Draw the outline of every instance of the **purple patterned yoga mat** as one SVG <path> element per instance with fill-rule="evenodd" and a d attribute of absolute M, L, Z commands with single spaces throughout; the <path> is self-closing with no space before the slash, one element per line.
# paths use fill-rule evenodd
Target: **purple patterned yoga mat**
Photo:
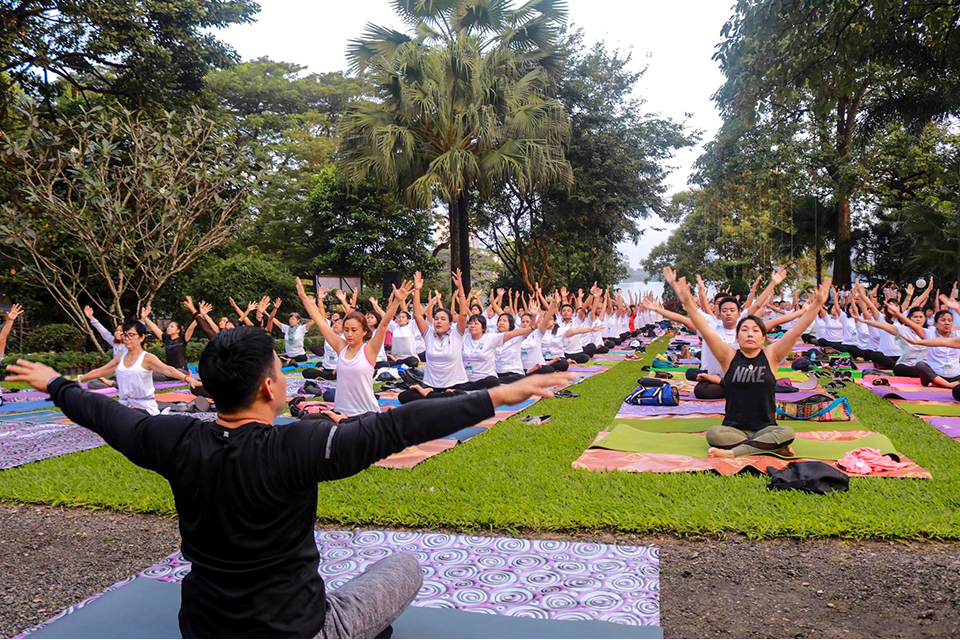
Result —
<path fill-rule="evenodd" d="M 604 370 L 608 369 L 608 367 L 594 366 L 572 365 L 568 367 L 568 371 L 575 372 L 583 372 L 598 373 Z"/>
<path fill-rule="evenodd" d="M 422 567 L 425 581 L 413 606 L 446 607 L 473 612 L 571 620 L 597 620 L 641 626 L 659 625 L 659 558 L 657 548 L 584 543 L 411 532 L 355 531 L 316 531 L 315 535 L 321 559 L 319 571 L 326 581 L 328 591 L 340 587 L 375 561 L 397 552 L 414 553 Z M 169 582 L 181 582 L 190 566 L 177 551 L 159 563 L 140 572 L 137 576 Z"/>
<path fill-rule="evenodd" d="M 54 423 L 34 423 L 0 422 L 0 469 L 6 469 L 32 462 L 102 446 L 104 442 L 98 435 L 78 425 Z"/>
<path fill-rule="evenodd" d="M 929 417 L 924 418 L 927 422 L 934 426 L 945 435 L 951 438 L 960 438 L 960 418 L 952 417 Z"/>
<path fill-rule="evenodd" d="M 895 396 L 903 400 L 920 401 L 929 401 L 954 402 L 951 392 L 949 390 L 937 391 L 906 391 L 897 389 L 893 389 L 882 386 L 877 387 L 872 386 L 867 388 L 880 397 Z"/>
<path fill-rule="evenodd" d="M 697 401 L 695 402 L 683 402 L 677 406 L 639 406 L 623 403 L 618 411 L 618 416 L 645 416 L 686 415 L 709 414 L 720 414 L 725 412 L 725 402 L 713 401 Z"/>

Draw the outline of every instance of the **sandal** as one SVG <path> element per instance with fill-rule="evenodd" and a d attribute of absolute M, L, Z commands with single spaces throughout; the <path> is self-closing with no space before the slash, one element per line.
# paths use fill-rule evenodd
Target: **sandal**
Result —
<path fill-rule="evenodd" d="M 824 385 L 824 389 L 832 391 L 837 390 L 843 389 L 847 386 L 843 383 L 838 381 L 834 381 Z"/>
<path fill-rule="evenodd" d="M 673 376 L 668 372 L 662 371 L 658 371 L 654 373 L 654 377 L 658 379 L 672 380 Z"/>
<path fill-rule="evenodd" d="M 528 425 L 541 425 L 550 422 L 552 418 L 552 414 L 545 414 L 547 415 L 535 416 L 526 416 L 520 419 L 520 421 Z"/>
<path fill-rule="evenodd" d="M 889 381 L 885 378 L 881 378 L 873 380 L 872 385 L 875 386 L 884 386 L 889 387 L 890 385 Z"/>
<path fill-rule="evenodd" d="M 575 394 L 567 390 L 562 390 L 554 392 L 554 397 L 559 399 L 566 398 L 580 398 L 579 394 Z"/>

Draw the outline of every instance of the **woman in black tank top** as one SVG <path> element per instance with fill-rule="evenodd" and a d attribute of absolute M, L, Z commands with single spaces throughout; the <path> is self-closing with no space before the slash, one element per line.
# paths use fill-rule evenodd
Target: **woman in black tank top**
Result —
<path fill-rule="evenodd" d="M 777 425 L 775 415 L 775 368 L 788 354 L 801 336 L 803 329 L 813 321 L 827 299 L 832 281 L 828 277 L 806 303 L 803 314 L 793 327 L 779 340 L 765 347 L 766 329 L 762 320 L 754 316 L 745 316 L 737 325 L 737 349 L 731 348 L 712 330 L 698 309 L 685 278 L 678 279 L 674 270 L 668 267 L 663 270 L 665 279 L 673 288 L 692 321 L 721 365 L 724 374 L 722 383 L 726 392 L 726 409 L 723 424 L 710 429 L 705 436 L 711 446 L 708 456 L 730 458 L 739 456 L 777 451 L 793 454 L 790 445 L 794 438 L 794 431 L 787 426 Z"/>

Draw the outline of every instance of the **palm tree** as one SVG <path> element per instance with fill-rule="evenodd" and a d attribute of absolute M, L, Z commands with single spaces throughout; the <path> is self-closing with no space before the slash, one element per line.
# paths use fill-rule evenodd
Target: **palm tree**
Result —
<path fill-rule="evenodd" d="M 356 180 L 371 176 L 400 188 L 410 205 L 429 208 L 437 197 L 449 207 L 451 269 L 461 268 L 466 288 L 470 281 L 470 200 L 490 193 L 508 181 L 526 192 L 547 184 L 572 185 L 572 172 L 562 148 L 570 133 L 568 117 L 551 92 L 563 59 L 555 50 L 557 26 L 566 17 L 563 0 L 531 0 L 514 10 L 501 0 L 394 0 L 394 7 L 412 28 L 413 36 L 369 24 L 362 38 L 352 41 L 347 51 L 353 71 L 369 73 L 379 92 L 379 102 L 358 103 L 346 111 L 339 125 L 344 170 Z"/>

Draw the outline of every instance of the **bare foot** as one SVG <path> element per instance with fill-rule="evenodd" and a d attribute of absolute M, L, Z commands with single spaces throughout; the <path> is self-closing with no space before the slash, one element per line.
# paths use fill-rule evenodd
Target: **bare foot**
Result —
<path fill-rule="evenodd" d="M 781 455 L 789 457 L 794 457 L 795 453 L 792 446 L 788 445 L 777 452 Z"/>
<path fill-rule="evenodd" d="M 541 368 L 541 366 L 542 365 L 536 364 L 526 373 L 530 374 L 535 372 Z"/>
<path fill-rule="evenodd" d="M 419 385 L 413 385 L 409 388 L 418 392 L 423 396 L 426 397 L 429 393 L 431 391 Z"/>
<path fill-rule="evenodd" d="M 735 457 L 735 455 L 733 451 L 729 449 L 723 449 L 715 447 L 711 447 L 708 451 L 708 457 L 714 457 L 718 458 L 731 459 Z"/>

